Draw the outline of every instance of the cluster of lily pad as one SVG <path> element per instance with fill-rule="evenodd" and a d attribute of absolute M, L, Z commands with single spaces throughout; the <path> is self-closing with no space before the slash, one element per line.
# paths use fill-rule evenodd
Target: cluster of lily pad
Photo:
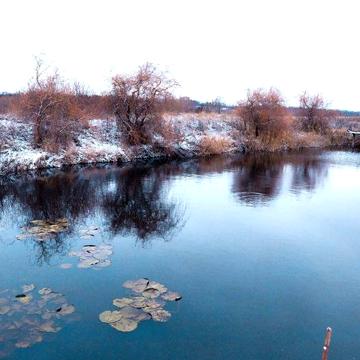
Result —
<path fill-rule="evenodd" d="M 108 324 L 117 330 L 123 332 L 130 332 L 136 329 L 139 322 L 152 319 L 152 320 L 160 322 L 165 322 L 171 317 L 171 313 L 163 308 L 167 301 L 178 301 L 182 298 L 179 293 L 168 290 L 163 284 L 144 278 L 142 279 L 126 281 L 122 286 L 130 290 L 134 293 L 129 297 L 117 298 L 113 300 L 113 305 L 120 309 L 118 310 L 102 312 L 99 316 L 100 321 Z"/>
<path fill-rule="evenodd" d="M 111 260 L 108 258 L 113 254 L 111 245 L 100 244 L 102 245 L 84 245 L 80 251 L 73 251 L 69 253 L 69 256 L 78 257 L 80 261 L 79 260 L 78 268 L 93 268 L 98 269 L 106 267 L 111 265 Z"/>
<path fill-rule="evenodd" d="M 29 225 L 22 228 L 23 232 L 17 236 L 17 239 L 22 240 L 30 238 L 34 238 L 39 241 L 43 241 L 49 238 L 68 230 L 69 224 L 68 220 L 64 218 L 53 220 L 32 220 Z"/>
<path fill-rule="evenodd" d="M 100 228 L 98 226 L 92 225 L 86 228 L 80 229 L 79 234 L 80 232 L 80 237 L 83 239 L 92 239 L 100 230 Z"/>
<path fill-rule="evenodd" d="M 47 333 L 55 333 L 62 329 L 59 324 L 61 318 L 74 313 L 75 307 L 67 302 L 66 298 L 60 293 L 56 292 L 49 288 L 42 288 L 36 292 L 34 283 L 22 286 L 22 291 L 19 293 L 9 290 L 5 290 L 0 293 L 0 344 L 3 343 L 7 348 L 0 351 L 10 352 L 14 348 L 27 348 L 43 340 L 43 336 Z"/>

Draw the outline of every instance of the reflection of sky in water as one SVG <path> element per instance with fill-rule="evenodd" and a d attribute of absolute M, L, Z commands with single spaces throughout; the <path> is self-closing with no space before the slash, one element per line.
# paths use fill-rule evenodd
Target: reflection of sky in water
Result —
<path fill-rule="evenodd" d="M 311 152 L 300 154 L 270 154 L 194 160 L 149 166 L 94 168 L 63 171 L 54 170 L 52 176 L 18 178 L 11 182 L 2 182 L 0 190 L 0 289 L 17 289 L 27 283 L 34 283 L 39 287 L 51 287 L 62 293 L 75 306 L 80 320 L 67 325 L 56 335 L 29 349 L 17 350 L 8 359 L 72 359 L 75 353 L 78 360 L 103 358 L 110 359 L 290 359 L 317 359 L 320 355 L 325 328 L 330 325 L 335 329 L 330 359 L 355 358 L 360 350 L 357 337 L 360 320 L 360 253 L 358 216 L 360 199 L 360 155 L 355 153 L 333 152 Z M 162 326 L 152 322 L 145 322 L 132 334 L 121 334 L 99 323 L 97 314 L 109 308 L 113 299 L 126 295 L 121 285 L 125 280 L 149 277 L 181 292 L 184 297 L 180 304 L 170 304 L 171 320 Z M 28 220 L 48 218 L 68 218 L 71 224 L 69 231 L 44 243 L 14 240 Z M 77 268 L 78 258 L 68 257 L 69 251 L 79 250 L 88 243 L 112 245 L 111 266 L 97 271 Z M 82 239 L 79 230 L 93 225 L 99 226 L 101 230 L 91 239 Z M 66 271 L 58 266 L 69 262 L 74 266 Z"/>

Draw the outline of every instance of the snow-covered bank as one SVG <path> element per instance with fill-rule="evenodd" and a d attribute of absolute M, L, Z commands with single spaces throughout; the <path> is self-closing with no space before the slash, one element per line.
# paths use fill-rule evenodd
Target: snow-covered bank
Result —
<path fill-rule="evenodd" d="M 223 115 L 203 116 L 199 114 L 181 114 L 179 115 L 167 115 L 166 118 L 176 131 L 176 141 L 170 144 L 166 143 L 167 151 L 162 150 L 167 140 L 160 135 L 156 135 L 154 146 L 129 147 L 119 140 L 114 122 L 110 120 L 96 119 L 89 121 L 89 126 L 83 129 L 69 147 L 56 153 L 49 152 L 43 149 L 34 149 L 32 144 L 33 140 L 33 130 L 31 124 L 14 118 L 10 116 L 0 116 L 0 175 L 6 175 L 7 173 L 44 168 L 60 167 L 65 165 L 114 162 L 128 162 L 133 160 L 162 157 L 171 155 L 187 157 L 200 155 L 203 150 L 201 146 L 203 139 L 226 140 L 227 147 L 223 151 L 236 151 L 240 145 L 234 140 L 233 129 L 231 125 L 232 117 Z"/>
<path fill-rule="evenodd" d="M 28 122 L 22 121 L 10 116 L 0 116 L 0 176 L 15 172 L 45 168 L 58 168 L 67 165 L 116 162 L 123 163 L 143 159 L 151 159 L 174 156 L 187 158 L 197 156 L 239 151 L 273 151 L 298 149 L 311 147 L 322 148 L 332 146 L 343 146 L 349 144 L 349 139 L 345 129 L 333 129 L 325 136 L 313 133 L 293 132 L 283 137 L 275 143 L 265 143 L 261 138 L 245 137 L 242 131 L 237 129 L 235 116 L 231 114 L 186 113 L 166 115 L 164 119 L 171 129 L 171 137 L 154 133 L 152 145 L 129 147 L 120 140 L 114 121 L 105 119 L 92 119 L 78 134 L 67 148 L 56 153 L 33 147 L 33 128 Z"/>

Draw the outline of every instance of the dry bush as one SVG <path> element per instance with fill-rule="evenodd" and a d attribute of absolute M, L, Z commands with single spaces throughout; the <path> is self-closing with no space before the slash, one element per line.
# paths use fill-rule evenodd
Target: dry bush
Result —
<path fill-rule="evenodd" d="M 290 131 L 291 118 L 284 105 L 284 101 L 279 91 L 272 89 L 267 91 L 260 89 L 248 93 L 246 100 L 239 103 L 237 110 L 240 120 L 240 126 L 237 127 L 242 130 L 247 134 L 256 138 L 260 138 L 264 142 L 269 144 L 284 136 Z"/>
<path fill-rule="evenodd" d="M 78 106 L 73 90 L 68 86 L 63 83 L 57 72 L 42 79 L 41 62 L 37 62 L 35 81 L 29 85 L 28 89 L 20 95 L 20 98 L 15 107 L 15 111 L 23 118 L 32 122 L 33 126 L 33 142 L 35 147 L 42 148 L 51 151 L 56 151 L 67 146 L 73 140 L 75 132 L 80 129 L 82 116 L 81 111 Z"/>
<path fill-rule="evenodd" d="M 232 141 L 228 138 L 218 136 L 214 136 L 206 135 L 201 140 L 199 144 L 199 150 L 200 154 L 205 156 L 208 155 L 213 155 L 222 154 L 230 151 L 233 146 L 233 145 Z"/>
<path fill-rule="evenodd" d="M 332 129 L 328 131 L 327 136 L 331 145 L 334 146 L 349 146 L 352 144 L 352 140 L 350 135 L 349 134 L 346 129 L 342 128 L 343 129 Z"/>
<path fill-rule="evenodd" d="M 299 101 L 300 103 L 300 121 L 302 130 L 307 132 L 313 131 L 317 133 L 324 134 L 328 131 L 330 127 L 330 123 L 336 114 L 335 112 L 326 109 L 326 104 L 323 98 L 319 95 L 310 96 L 305 91 L 300 97 Z"/>
<path fill-rule="evenodd" d="M 130 145 L 147 144 L 151 141 L 151 133 L 155 130 L 154 127 L 161 122 L 164 109 L 163 106 L 164 100 L 170 96 L 170 90 L 176 85 L 175 81 L 167 78 L 163 73 L 159 73 L 153 65 L 147 63 L 139 68 L 138 72 L 134 75 L 129 76 L 119 75 L 113 77 L 112 82 L 112 90 L 110 102 L 113 113 L 116 119 L 119 131 Z"/>

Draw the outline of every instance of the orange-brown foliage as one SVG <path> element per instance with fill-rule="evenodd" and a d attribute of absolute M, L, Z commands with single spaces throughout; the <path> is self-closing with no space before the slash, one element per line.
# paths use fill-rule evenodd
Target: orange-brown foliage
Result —
<path fill-rule="evenodd" d="M 231 149 L 232 145 L 232 142 L 228 138 L 216 136 L 211 136 L 207 135 L 202 138 L 199 144 L 200 152 L 201 155 L 211 155 L 222 154 L 227 152 Z"/>
<path fill-rule="evenodd" d="M 139 68 L 136 74 L 131 76 L 117 75 L 112 80 L 111 107 L 116 119 L 119 130 L 128 143 L 133 145 L 150 143 L 152 132 L 157 130 L 153 128 L 162 118 L 164 100 L 170 96 L 170 91 L 176 84 L 176 82 L 167 78 L 164 74 L 158 72 L 154 66 L 147 63 Z"/>
<path fill-rule="evenodd" d="M 37 63 L 35 80 L 28 88 L 25 92 L 21 94 L 18 102 L 15 107 L 15 111 L 23 118 L 32 122 L 34 127 L 34 146 L 44 148 L 48 150 L 57 150 L 65 147 L 72 141 L 74 133 L 79 129 L 82 117 L 81 110 L 78 105 L 73 90 L 62 82 L 57 73 L 52 74 L 44 79 L 41 78 L 41 63 Z"/>
<path fill-rule="evenodd" d="M 327 132 L 330 126 L 330 122 L 336 114 L 332 111 L 327 110 L 325 102 L 323 98 L 319 95 L 310 96 L 305 91 L 299 98 L 301 113 L 301 124 L 302 130 L 307 131 L 312 131 L 323 134 Z"/>
<path fill-rule="evenodd" d="M 267 91 L 260 89 L 248 93 L 247 99 L 239 103 L 238 112 L 243 123 L 243 129 L 247 133 L 256 137 L 256 138 L 260 137 L 264 140 L 269 141 L 284 136 L 289 130 L 291 119 L 284 105 L 284 101 L 280 93 L 276 89 L 271 89 Z"/>

